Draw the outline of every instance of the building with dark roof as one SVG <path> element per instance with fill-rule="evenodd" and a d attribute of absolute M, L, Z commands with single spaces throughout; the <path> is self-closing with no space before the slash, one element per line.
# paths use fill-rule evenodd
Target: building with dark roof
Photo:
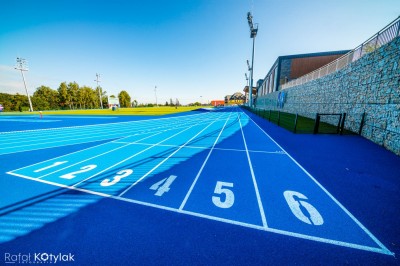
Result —
<path fill-rule="evenodd" d="M 280 86 L 287 82 L 302 76 L 311 72 L 331 62 L 345 54 L 350 50 L 343 50 L 341 51 L 336 51 L 316 53 L 293 55 L 279 56 L 265 77 L 261 86 L 258 86 L 257 97 L 276 91 L 280 90 Z"/>
<path fill-rule="evenodd" d="M 233 104 L 242 104 L 244 103 L 246 99 L 245 94 L 244 96 L 241 92 L 237 92 L 232 95 L 226 95 L 224 100 L 226 105 Z"/>
<path fill-rule="evenodd" d="M 245 86 L 243 90 L 243 91 L 245 94 L 245 103 L 247 103 L 249 99 L 249 86 Z M 252 93 L 253 93 L 252 97 L 253 101 L 256 97 L 257 95 L 257 87 L 252 86 L 254 87 L 253 88 Z"/>

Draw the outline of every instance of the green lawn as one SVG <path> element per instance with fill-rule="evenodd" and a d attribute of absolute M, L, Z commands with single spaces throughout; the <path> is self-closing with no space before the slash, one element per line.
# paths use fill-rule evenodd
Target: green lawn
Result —
<path fill-rule="evenodd" d="M 289 113 L 276 111 L 274 110 L 270 110 L 252 109 L 251 111 L 255 113 L 259 116 L 288 130 L 297 133 L 314 133 L 315 119 L 303 116 L 298 115 L 296 124 L 296 114 Z M 323 122 L 320 122 L 318 130 L 318 133 L 327 134 L 337 133 L 337 125 L 334 125 Z M 343 134 L 355 134 L 347 130 L 344 130 Z"/>

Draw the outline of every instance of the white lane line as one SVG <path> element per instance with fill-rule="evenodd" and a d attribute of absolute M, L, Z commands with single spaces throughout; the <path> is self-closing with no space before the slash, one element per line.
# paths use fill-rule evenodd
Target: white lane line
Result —
<path fill-rule="evenodd" d="M 97 135 L 101 140 L 108 136 L 114 136 L 123 137 L 129 135 L 138 130 L 142 131 L 146 130 L 150 131 L 158 128 L 175 126 L 190 125 L 199 119 L 194 119 L 182 118 L 184 119 L 167 121 L 163 120 L 150 121 L 146 119 L 146 122 L 130 124 L 123 123 L 119 124 L 103 124 L 100 129 L 99 126 L 95 128 L 89 125 L 89 126 L 71 129 L 45 131 L 41 131 L 40 134 L 31 132 L 22 134 L 20 133 L 9 135 L 5 138 L 0 135 L 0 141 L 3 145 L 0 144 L 0 150 L 2 154 L 10 153 L 14 153 L 14 150 L 21 147 L 25 150 L 23 147 L 30 147 L 42 145 L 49 143 L 55 143 L 56 140 L 63 140 L 57 142 L 62 142 L 67 138 L 69 142 L 76 139 L 81 140 L 85 136 L 90 136 L 89 139 L 93 139 Z M 200 122 L 208 119 L 204 117 L 206 119 L 199 120 Z"/>
<path fill-rule="evenodd" d="M 282 151 L 268 151 L 252 150 L 248 150 L 250 154 L 251 153 L 256 153 L 275 154 L 279 154 L 283 155 L 287 153 L 284 152 Z M 242 149 L 221 148 L 214 148 L 214 150 L 228 151 L 241 152 L 246 152 L 246 150 Z M 196 146 L 186 145 L 185 148 L 197 149 L 208 150 L 212 148 L 210 147 L 200 146 Z M 172 147 L 178 148 L 182 146 L 182 145 L 165 144 L 161 144 L 157 146 Z M 119 140 L 113 141 L 114 143 L 123 144 L 132 143 L 128 141 L 123 141 L 123 139 Z M 155 144 L 153 143 L 145 143 L 141 142 L 143 143 L 137 143 L 141 145 L 145 145 L 150 146 Z"/>
<path fill-rule="evenodd" d="M 196 116 L 203 116 L 208 114 L 209 113 L 205 113 L 201 114 L 187 115 L 173 117 L 163 118 L 158 118 L 143 120 L 130 121 L 122 122 L 106 123 L 90 125 L 75 126 L 61 127 L 56 128 L 40 129 L 26 130 L 14 131 L 0 132 L 0 135 L 13 134 L 17 133 L 30 132 L 39 132 L 57 130 L 73 129 L 77 128 L 96 127 L 106 127 L 112 125 L 116 125 L 129 124 L 145 122 L 151 121 L 162 120 L 170 120 L 182 118 L 186 118 Z"/>
<path fill-rule="evenodd" d="M 139 136 L 145 134 L 149 134 L 147 133 L 138 133 L 133 135 L 125 137 L 126 138 L 119 139 L 105 143 L 100 144 L 90 147 L 80 150 L 70 153 L 53 158 L 43 161 L 30 165 L 15 169 L 9 172 L 14 172 L 22 170 L 37 165 L 50 161 L 67 157 L 68 156 L 88 150 L 93 149 L 95 149 L 101 146 L 106 145 L 111 143 L 122 144 L 137 144 L 135 142 L 140 141 L 144 139 L 140 139 L 134 142 L 124 142 L 123 139 L 128 138 L 134 136 Z M 151 135 L 145 138 L 147 138 L 148 138 L 167 131 L 171 131 L 176 129 L 178 128 L 174 128 L 170 129 L 166 129 Z M 152 146 L 158 144 L 147 144 Z M 161 144 L 163 146 L 167 146 L 162 144 Z M 75 144 L 70 144 L 73 145 Z"/>
<path fill-rule="evenodd" d="M 182 211 L 189 197 L 192 192 L 197 181 L 209 159 L 213 150 L 219 139 L 226 125 L 230 118 L 231 114 L 230 113 L 228 117 L 225 122 L 220 132 L 208 154 L 200 169 L 195 178 L 191 186 L 179 208 L 180 211 Z"/>
<path fill-rule="evenodd" d="M 11 171 L 9 172 L 14 172 L 22 170 L 37 165 L 50 161 L 57 160 L 55 159 L 60 159 L 64 157 L 69 156 L 73 154 L 80 153 L 80 152 L 92 149 L 95 149 L 101 146 L 106 145 L 112 143 L 122 144 L 126 144 L 125 142 L 123 143 L 119 143 L 118 140 L 113 140 L 115 141 L 112 141 L 100 144 L 90 147 L 80 150 L 70 153 L 53 158 L 43 161 L 31 165 L 25 166 Z M 127 137 L 132 137 L 130 136 L 129 136 Z M 133 134 L 132 136 L 134 136 Z"/>
<path fill-rule="evenodd" d="M 201 121 L 208 120 L 208 117 L 202 117 L 201 116 L 202 120 L 190 118 L 183 118 L 179 120 L 173 120 L 169 121 L 161 120 L 156 120 L 154 121 L 150 120 L 129 122 L 114 123 L 97 125 L 94 127 L 91 125 L 75 127 L 76 128 L 60 128 L 49 130 L 42 130 L 39 132 L 27 132 L 21 133 L 18 131 L 11 135 L 7 135 L 8 139 L 0 135 L 0 142 L 6 142 L 5 145 L 9 145 L 22 137 L 23 142 L 30 142 L 45 139 L 50 135 L 53 139 L 61 135 L 61 138 L 65 139 L 69 136 L 80 137 L 87 135 L 86 132 L 89 131 L 92 136 L 99 131 L 99 135 L 104 135 L 104 132 L 110 132 L 114 135 L 119 132 L 128 134 L 130 135 L 132 130 L 136 130 L 138 128 L 146 130 L 150 130 L 159 127 L 164 127 L 174 125 L 191 124 L 196 123 L 197 120 Z M 21 140 L 16 143 L 21 144 Z M 3 147 L 1 149 L 7 149 L 2 145 Z M 15 146 L 10 148 L 16 148 Z"/>
<path fill-rule="evenodd" d="M 197 125 L 193 125 L 193 126 L 187 128 L 167 138 L 166 138 L 158 143 L 147 148 L 133 155 L 128 157 L 113 165 L 104 169 L 89 177 L 73 185 L 74 187 L 100 174 L 111 169 L 136 156 L 146 151 L 158 146 L 160 144 L 178 135 L 195 126 Z"/>
<path fill-rule="evenodd" d="M 245 137 L 240 119 L 239 115 L 238 118 L 239 123 L 245 148 L 248 161 L 248 163 L 252 178 L 254 186 L 258 204 L 263 225 L 264 228 L 268 228 L 268 226 L 264 210 L 259 191 L 256 179 L 254 172 L 253 167 L 249 153 L 247 146 L 247 143 Z"/>
<path fill-rule="evenodd" d="M 246 114 L 245 114 L 263 133 L 281 149 L 282 149 L 286 154 L 300 169 L 324 191 L 340 208 L 357 224 L 375 243 L 382 248 L 384 254 L 395 255 L 391 251 L 387 249 L 385 245 L 384 245 L 360 222 L 330 193 L 303 167 L 284 149 L 267 133 L 250 117 Z M 351 245 L 356 245 L 354 244 L 348 244 Z"/>
<path fill-rule="evenodd" d="M 140 182 L 164 163 L 174 155 L 178 152 L 190 142 L 203 132 L 213 124 L 217 121 L 214 121 L 212 122 L 200 131 L 194 136 L 187 141 L 181 146 L 172 153 L 166 158 L 154 167 L 144 175 L 140 178 L 134 183 L 132 184 L 126 189 L 121 193 L 117 196 L 122 196 Z"/>
<path fill-rule="evenodd" d="M 184 119 L 186 120 L 174 121 L 165 124 L 166 121 L 150 121 L 144 122 L 139 125 L 138 123 L 127 125 L 122 125 L 102 126 L 101 128 L 95 129 L 90 126 L 83 128 L 69 130 L 46 132 L 44 132 L 48 134 L 35 135 L 31 134 L 23 136 L 21 134 L 17 134 L 13 136 L 7 136 L 11 138 L 0 138 L 0 143 L 5 142 L 0 149 L 14 148 L 13 144 L 30 143 L 33 141 L 42 140 L 51 137 L 51 140 L 65 139 L 71 136 L 74 137 L 93 136 L 97 134 L 102 135 L 106 132 L 110 132 L 114 135 L 122 134 L 126 134 L 139 129 L 143 131 L 144 130 L 150 130 L 161 127 L 169 127 L 172 125 L 177 125 L 177 126 L 189 124 L 193 124 L 196 120 L 192 120 Z"/>
<path fill-rule="evenodd" d="M 169 211 L 181 214 L 185 214 L 214 221 L 221 222 L 244 227 L 263 231 L 282 235 L 324 243 L 366 251 L 373 252 L 386 255 L 394 255 L 394 253 L 388 252 L 384 250 L 378 248 L 366 246 L 355 244 L 317 237 L 307 235 L 269 228 L 265 229 L 264 227 L 252 224 L 249 224 L 232 220 L 216 217 L 193 212 L 155 204 L 112 195 L 76 187 L 69 186 L 49 181 L 43 180 L 37 180 L 34 178 L 18 174 L 12 173 L 6 173 L 8 174 L 27 179 L 37 181 L 59 187 L 72 190 L 112 199 L 136 204 L 140 205 Z"/>
<path fill-rule="evenodd" d="M 57 170 L 46 174 L 36 178 L 41 179 L 49 175 L 53 174 L 71 167 L 86 161 L 99 157 L 126 147 L 130 145 L 132 145 L 144 139 L 152 137 L 162 133 L 163 132 L 158 132 L 154 134 L 143 138 L 131 143 L 126 144 L 116 148 L 109 150 L 108 150 L 105 152 L 97 154 L 96 155 L 85 159 L 72 164 L 60 169 L 57 169 Z M 69 156 L 67 155 L 63 156 L 65 157 Z M 126 137 L 129 138 L 129 137 L 130 136 Z"/>
<path fill-rule="evenodd" d="M 92 137 L 77 138 L 70 140 L 61 140 L 55 141 L 41 142 L 34 144 L 16 146 L 3 148 L 0 148 L 0 155 L 3 154 L 9 154 L 28 151 L 37 150 L 56 147 L 72 145 L 82 143 L 86 143 L 90 142 L 101 141 L 114 138 L 125 137 L 125 135 L 122 135 L 118 133 L 114 134 L 103 134 L 100 136 L 94 136 L 91 133 Z M 25 149 L 19 150 L 12 150 L 4 152 L 1 152 L 2 149 L 9 149 L 24 148 L 25 146 Z M 41 146 L 45 144 L 55 144 L 50 146 L 40 147 Z M 181 127 L 188 127 L 191 125 L 185 125 Z M 93 139 L 94 138 L 96 139 L 88 141 L 89 139 Z M 180 128 L 180 126 L 179 126 L 175 128 Z M 74 141 L 71 144 L 70 141 Z M 36 147 L 34 146 L 40 146 L 38 147 L 34 148 Z"/>

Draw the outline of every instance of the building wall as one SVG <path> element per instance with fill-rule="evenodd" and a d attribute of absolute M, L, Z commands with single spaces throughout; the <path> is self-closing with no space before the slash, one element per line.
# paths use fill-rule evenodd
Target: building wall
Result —
<path fill-rule="evenodd" d="M 333 61 L 342 56 L 344 54 L 340 54 L 338 55 L 317 56 L 313 57 L 297 58 L 292 59 L 291 66 L 290 76 L 288 76 L 288 78 L 293 79 L 300 77 L 309 73 Z"/>
<path fill-rule="evenodd" d="M 368 54 L 344 68 L 325 77 L 297 86 L 284 90 L 285 99 L 282 111 L 302 114 L 314 119 L 316 113 L 347 113 L 345 128 L 357 132 L 360 127 L 362 115 L 365 111 L 365 124 L 362 131 L 362 136 L 375 142 L 400 155 L 400 40 L 399 36 L 391 42 Z M 258 98 L 257 103 L 257 108 L 270 109 L 274 110 L 278 109 L 277 105 L 278 91 Z"/>
<path fill-rule="evenodd" d="M 291 80 L 297 78 L 313 71 L 331 62 L 349 52 L 344 50 L 342 51 L 338 51 L 321 53 L 307 54 L 296 55 L 282 56 L 278 57 L 266 76 L 258 94 L 260 96 L 280 90 L 280 86 Z"/>

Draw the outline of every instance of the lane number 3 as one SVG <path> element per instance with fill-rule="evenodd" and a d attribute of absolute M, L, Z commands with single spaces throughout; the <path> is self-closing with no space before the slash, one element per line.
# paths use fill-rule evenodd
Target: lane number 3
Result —
<path fill-rule="evenodd" d="M 121 179 L 126 177 L 132 174 L 133 172 L 133 170 L 129 169 L 125 169 L 127 170 L 122 170 L 116 173 L 112 180 L 108 179 L 108 178 L 103 180 L 100 184 L 101 186 L 106 187 L 111 186 L 119 182 L 120 182 Z"/>

